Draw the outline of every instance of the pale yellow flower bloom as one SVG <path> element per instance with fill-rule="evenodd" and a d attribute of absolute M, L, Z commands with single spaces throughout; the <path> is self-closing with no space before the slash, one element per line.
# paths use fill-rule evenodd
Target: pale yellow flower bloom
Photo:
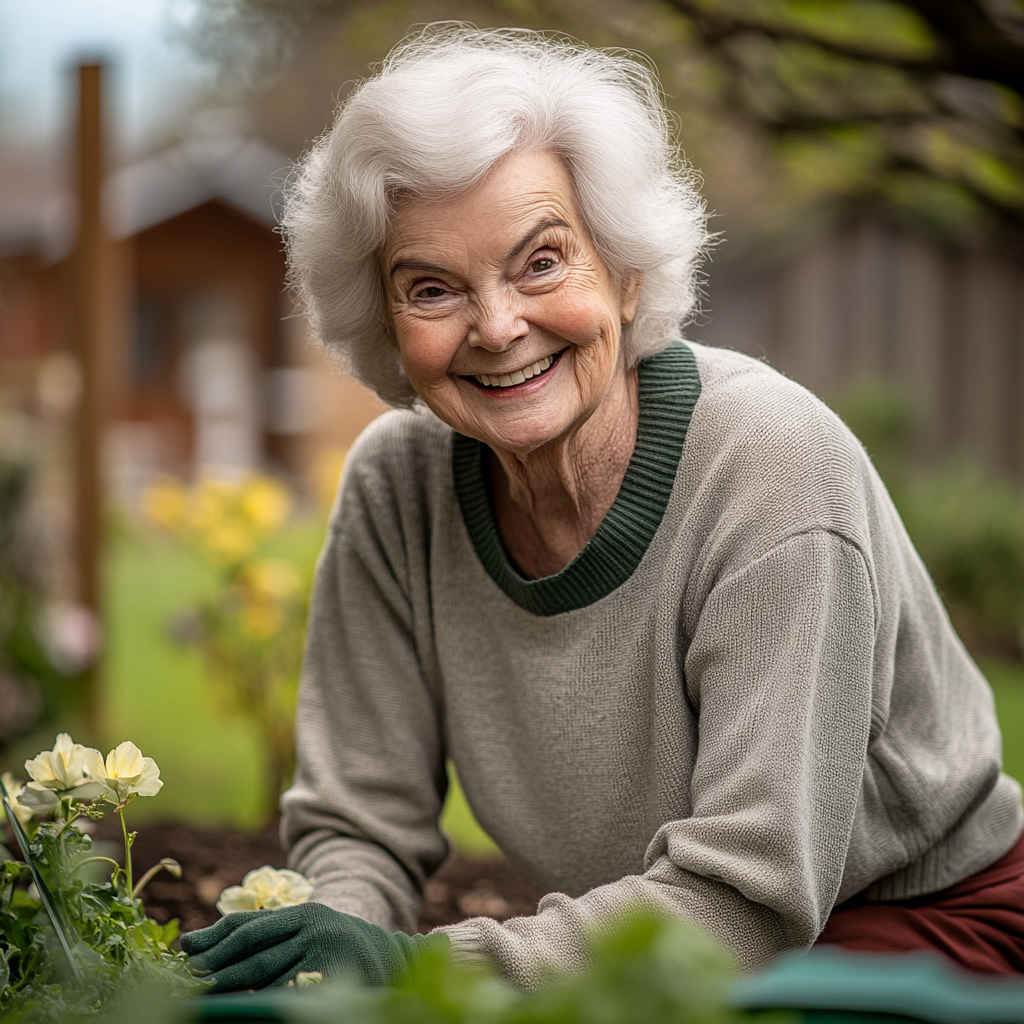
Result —
<path fill-rule="evenodd" d="M 224 889 L 217 903 L 217 909 L 225 916 L 233 912 L 266 909 L 270 910 L 305 903 L 313 893 L 313 884 L 300 873 L 287 869 L 275 869 L 267 864 L 246 874 L 241 884 Z"/>
<path fill-rule="evenodd" d="M 33 808 L 21 802 L 20 798 L 25 785 L 9 771 L 4 771 L 0 777 L 7 792 L 13 812 L 23 824 L 27 824 L 32 818 L 35 812 Z M 0 802 L 0 822 L 4 822 L 6 815 Z"/>
<path fill-rule="evenodd" d="M 125 741 L 109 752 L 104 760 L 99 751 L 91 750 L 87 764 L 87 770 L 90 776 L 100 782 L 106 791 L 107 799 L 121 804 L 129 795 L 154 796 L 164 784 L 159 777 L 159 769 L 153 758 L 144 756 L 139 748 L 132 741 Z"/>
<path fill-rule="evenodd" d="M 46 809 L 54 806 L 61 798 L 89 799 L 99 796 L 104 790 L 104 786 L 91 778 L 87 769 L 87 763 L 92 755 L 100 756 L 97 751 L 74 742 L 68 733 L 57 735 L 53 750 L 40 752 L 35 758 L 26 761 L 24 766 L 32 781 L 25 786 L 20 795 L 21 802 L 34 809 Z"/>

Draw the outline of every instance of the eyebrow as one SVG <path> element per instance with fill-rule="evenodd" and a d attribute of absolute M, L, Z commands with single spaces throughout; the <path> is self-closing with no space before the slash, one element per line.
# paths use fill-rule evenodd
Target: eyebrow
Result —
<path fill-rule="evenodd" d="M 390 273 L 393 277 L 396 271 L 403 269 L 407 269 L 436 274 L 445 274 L 449 271 L 445 268 L 428 262 L 413 260 L 402 260 L 394 263 L 391 268 Z"/>
<path fill-rule="evenodd" d="M 568 225 L 562 220 L 558 218 L 547 218 L 537 223 L 526 236 L 525 236 L 506 254 L 506 261 L 513 259 L 520 254 L 535 237 L 547 229 L 554 227 L 559 227 L 568 228 Z"/>
<path fill-rule="evenodd" d="M 569 227 L 564 221 L 558 218 L 547 218 L 540 221 L 518 242 L 510 249 L 506 256 L 506 261 L 513 259 L 520 254 L 537 235 L 552 227 Z M 424 261 L 412 260 L 399 260 L 394 263 L 389 271 L 392 277 L 398 270 L 407 269 L 416 271 L 443 275 L 449 272 L 447 268 Z"/>

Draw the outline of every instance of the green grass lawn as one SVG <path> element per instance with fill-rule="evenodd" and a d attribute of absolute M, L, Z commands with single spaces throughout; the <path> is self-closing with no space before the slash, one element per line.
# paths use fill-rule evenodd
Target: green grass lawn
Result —
<path fill-rule="evenodd" d="M 132 818 L 168 817 L 249 827 L 258 825 L 258 782 L 263 764 L 254 738 L 244 723 L 224 714 L 195 651 L 171 640 L 171 623 L 210 583 L 210 576 L 198 560 L 175 544 L 139 535 L 121 536 L 114 545 L 108 575 L 108 601 L 111 641 L 104 670 L 104 689 L 101 701 L 104 739 L 109 745 L 129 738 L 158 762 L 165 785 L 156 798 L 135 801 Z"/>
<path fill-rule="evenodd" d="M 1024 667 L 1019 663 L 1005 661 L 983 660 L 980 664 L 993 688 L 1003 739 L 1003 764 L 1005 772 L 1024 783 Z"/>
<path fill-rule="evenodd" d="M 158 797 L 133 804 L 133 819 L 174 818 L 252 828 L 259 826 L 258 787 L 263 764 L 256 742 L 245 724 L 225 714 L 196 654 L 169 639 L 169 624 L 210 581 L 200 562 L 176 545 L 139 532 L 125 531 L 113 543 L 108 575 L 111 640 L 105 674 L 103 743 L 111 744 L 130 738 L 159 763 L 165 785 Z M 1003 731 L 1005 770 L 1024 780 L 1024 665 L 987 660 L 982 666 L 993 686 Z M 493 846 L 476 824 L 455 779 L 443 820 L 446 831 L 463 850 L 479 853 L 493 852 Z M 293 556 L 311 572 L 322 535 L 322 524 L 309 521 L 294 525 L 275 542 L 272 553 Z"/>

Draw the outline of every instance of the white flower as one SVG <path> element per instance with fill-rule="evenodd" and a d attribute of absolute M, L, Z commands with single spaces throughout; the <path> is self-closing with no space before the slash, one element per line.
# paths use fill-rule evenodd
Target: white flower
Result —
<path fill-rule="evenodd" d="M 276 869 L 268 865 L 249 871 L 241 884 L 224 889 L 216 905 L 218 910 L 224 915 L 240 911 L 273 909 L 305 903 L 313 893 L 313 884 L 300 873 L 287 869 Z"/>
<path fill-rule="evenodd" d="M 27 760 L 23 766 L 32 779 L 20 793 L 20 801 L 35 810 L 52 808 L 61 798 L 89 799 L 103 794 L 104 786 L 90 778 L 86 765 L 91 755 L 99 756 L 97 751 L 73 742 L 69 734 L 63 732 L 57 736 L 52 750 L 40 752 L 34 759 Z"/>
<path fill-rule="evenodd" d="M 88 775 L 103 785 L 108 799 L 116 803 L 123 803 L 130 795 L 153 796 L 164 786 L 159 777 L 159 769 L 153 758 L 144 756 L 139 748 L 132 741 L 123 741 L 103 759 L 99 751 L 91 750 L 86 759 L 85 769 Z"/>
<path fill-rule="evenodd" d="M 7 792 L 13 812 L 22 823 L 26 824 L 31 820 L 35 813 L 32 807 L 27 805 L 20 800 L 24 789 L 24 784 L 9 771 L 4 771 L 0 777 Z M 0 822 L 4 821 L 6 817 L 1 803 L 0 806 Z"/>

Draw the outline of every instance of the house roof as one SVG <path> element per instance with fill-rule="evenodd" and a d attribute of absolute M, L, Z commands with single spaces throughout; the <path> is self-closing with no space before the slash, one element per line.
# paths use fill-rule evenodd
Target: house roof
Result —
<path fill-rule="evenodd" d="M 228 138 L 204 138 L 188 142 L 163 154 L 129 166 L 113 174 L 107 184 L 107 206 L 110 228 L 115 237 L 129 237 L 211 200 L 218 199 L 271 228 L 278 223 L 282 202 L 281 185 L 293 166 L 288 158 L 256 139 Z"/>
<path fill-rule="evenodd" d="M 109 175 L 104 189 L 108 227 L 115 238 L 127 238 L 215 199 L 220 201 L 272 229 L 278 222 L 283 201 L 281 186 L 293 167 L 288 157 L 256 139 L 232 137 L 203 137 L 193 139 L 165 152 L 127 166 Z M 38 254 L 52 261 L 67 255 L 73 240 L 75 210 L 72 196 L 66 193 L 38 196 L 0 204 L 0 255 Z"/>

